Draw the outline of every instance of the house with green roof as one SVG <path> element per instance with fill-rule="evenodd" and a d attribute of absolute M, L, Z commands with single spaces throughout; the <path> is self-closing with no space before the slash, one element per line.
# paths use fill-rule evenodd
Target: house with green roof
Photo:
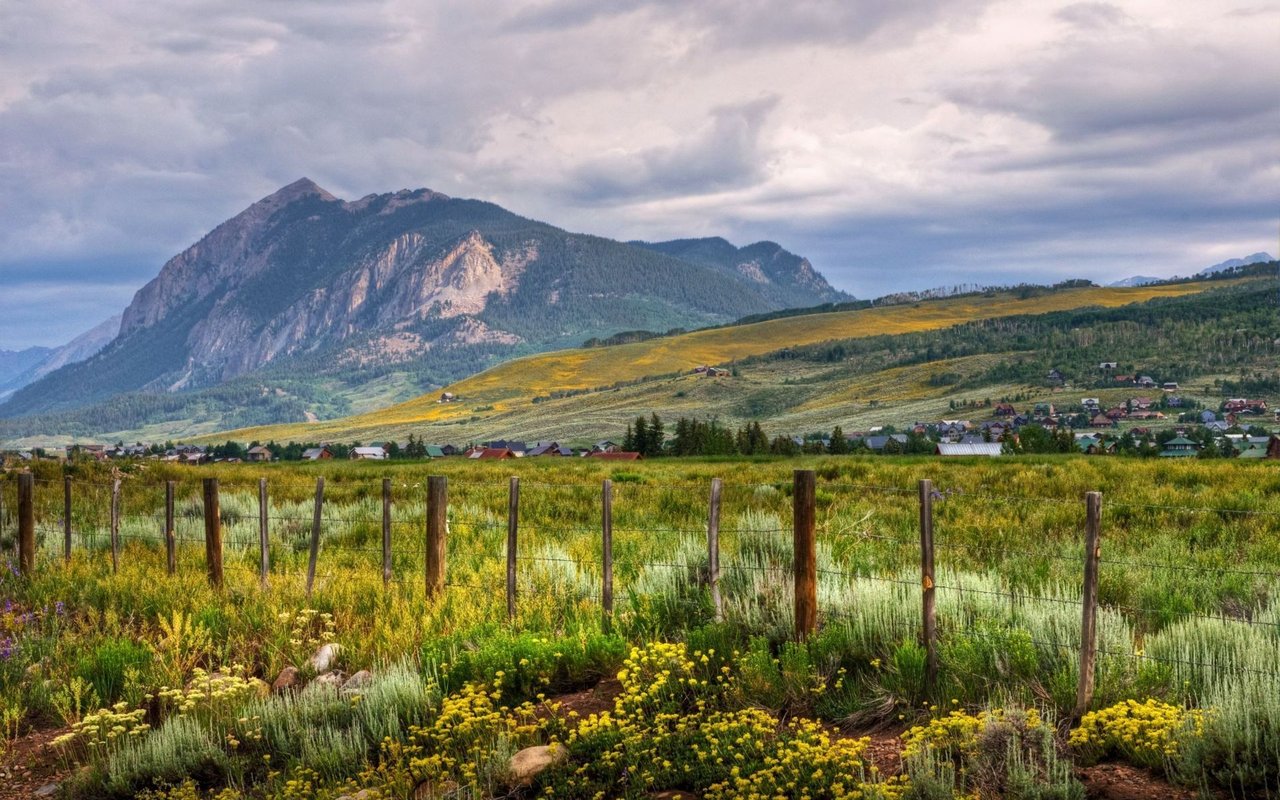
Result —
<path fill-rule="evenodd" d="M 1159 455 L 1163 458 L 1195 457 L 1200 449 L 1197 443 L 1185 437 L 1179 436 L 1167 442 Z"/>

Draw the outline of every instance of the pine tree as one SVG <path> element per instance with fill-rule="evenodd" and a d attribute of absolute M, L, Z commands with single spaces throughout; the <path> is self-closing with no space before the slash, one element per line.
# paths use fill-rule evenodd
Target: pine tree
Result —
<path fill-rule="evenodd" d="M 650 436 L 647 422 L 643 416 L 638 416 L 634 424 L 633 446 L 627 449 L 646 454 L 650 446 Z"/>
<path fill-rule="evenodd" d="M 849 453 L 848 443 L 843 433 L 841 426 L 836 425 L 832 432 L 828 451 L 834 455 L 841 455 Z"/>
<path fill-rule="evenodd" d="M 650 449 L 643 454 L 648 457 L 662 455 L 665 441 L 665 436 L 663 423 L 657 414 L 653 412 L 650 417 L 649 426 Z"/>

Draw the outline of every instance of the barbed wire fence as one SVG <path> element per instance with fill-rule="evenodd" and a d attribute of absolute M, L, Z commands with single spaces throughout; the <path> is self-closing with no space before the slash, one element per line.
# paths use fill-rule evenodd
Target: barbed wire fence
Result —
<path fill-rule="evenodd" d="M 433 476 L 414 484 L 383 479 L 380 486 L 359 487 L 347 504 L 326 502 L 323 477 L 309 501 L 272 500 L 266 478 L 255 482 L 177 481 L 38 479 L 27 472 L 0 484 L 0 534 L 14 534 L 13 570 L 23 574 L 68 564 L 78 552 L 117 573 L 127 561 L 162 556 L 160 569 L 169 576 L 198 569 L 219 589 L 231 578 L 240 590 L 275 588 L 306 593 L 346 580 L 354 573 L 380 575 L 384 587 L 430 600 L 455 592 L 472 601 L 505 605 L 505 619 L 514 625 L 527 598 L 547 593 L 575 606 L 596 608 L 605 631 L 616 623 L 615 578 L 621 577 L 630 598 L 657 584 L 701 593 L 716 621 L 758 610 L 790 626 L 795 639 L 805 640 L 826 625 L 868 625 L 919 644 L 926 651 L 926 686 L 932 691 L 938 682 L 940 644 L 950 636 L 1004 643 L 1013 633 L 1039 651 L 1079 663 L 1075 715 L 1091 707 L 1100 659 L 1118 664 L 1158 664 L 1175 671 L 1280 676 L 1280 671 L 1194 654 L 1147 651 L 1127 623 L 1213 624 L 1261 631 L 1280 644 L 1280 616 L 1244 606 L 1229 613 L 1189 607 L 1170 621 L 1168 608 L 1102 596 L 1100 579 L 1110 570 L 1159 576 L 1163 581 L 1212 577 L 1280 588 L 1280 569 L 1189 560 L 1103 557 L 1103 496 L 1093 491 L 1080 500 L 939 489 L 928 479 L 913 487 L 817 481 L 813 470 L 796 470 L 790 483 L 637 483 L 607 479 L 597 484 L 510 479 L 506 485 Z M 1051 538 L 1059 548 L 1021 546 L 973 527 L 973 503 L 1014 527 L 1027 527 L 1031 511 L 1078 535 Z M 1111 503 L 1107 512 L 1128 518 L 1150 513 L 1262 520 L 1274 529 L 1280 516 L 1271 510 Z M 893 516 L 892 526 L 872 525 L 876 515 Z M 669 523 L 653 525 L 655 507 Z M 790 507 L 790 525 L 778 514 Z M 1058 582 L 1046 589 L 1046 573 Z"/>

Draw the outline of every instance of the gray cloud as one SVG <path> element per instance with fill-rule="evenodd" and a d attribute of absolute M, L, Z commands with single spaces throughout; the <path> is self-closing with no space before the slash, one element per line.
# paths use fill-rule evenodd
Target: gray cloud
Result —
<path fill-rule="evenodd" d="M 583 203 L 613 203 L 665 197 L 709 194 L 750 185 L 759 181 L 767 165 L 767 155 L 760 146 L 761 129 L 778 102 L 776 95 L 743 104 L 711 109 L 709 121 L 697 130 L 672 132 L 673 142 L 631 153 L 621 152 L 590 158 L 569 173 L 568 189 L 572 198 Z"/>
<path fill-rule="evenodd" d="M 0 281 L 0 347 L 58 343 L 116 311 L 166 259 L 259 197 L 304 174 L 344 197 L 424 185 L 453 195 L 481 197 L 566 227 L 621 238 L 724 234 L 741 241 L 771 238 L 809 256 L 836 284 L 861 295 L 940 284 L 1052 276 L 1179 272 L 1272 245 L 1275 210 L 1280 200 L 1280 64 L 1272 55 L 1280 29 L 1280 3 L 1159 4 L 1148 1 L 1000 4 L 979 0 L 815 0 L 783 4 L 761 0 L 626 0 L 618 4 L 567 0 L 415 3 L 410 0 L 266 4 L 242 0 L 190 0 L 180 3 L 62 1 L 0 5 Z M 33 313 L 52 304 L 74 313 Z"/>

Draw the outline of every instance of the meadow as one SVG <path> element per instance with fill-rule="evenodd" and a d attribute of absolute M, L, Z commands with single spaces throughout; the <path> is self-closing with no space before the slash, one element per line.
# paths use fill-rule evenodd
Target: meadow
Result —
<path fill-rule="evenodd" d="M 6 742 L 56 727 L 66 797 L 246 797 L 646 797 L 675 789 L 700 797 L 1084 797 L 1075 767 L 1115 758 L 1211 796 L 1259 797 L 1280 795 L 1280 474 L 1268 463 L 1175 463 L 1075 457 L 959 461 L 827 457 L 783 460 L 657 460 L 619 465 L 584 459 L 374 464 L 226 465 L 187 469 L 140 462 L 120 473 L 120 550 L 113 570 L 109 535 L 112 474 L 94 466 L 35 465 L 39 559 L 33 575 L 0 577 L 0 701 Z M 793 614 L 792 469 L 817 472 L 817 631 L 798 642 Z M 1085 491 L 1103 492 L 1096 687 L 1089 714 L 1074 719 L 1080 660 Z M 933 480 L 939 674 L 931 685 L 922 644 L 918 480 Z M 319 644 L 340 645 L 339 668 L 373 673 L 361 689 L 268 694 L 265 688 L 289 665 L 303 670 Z M 424 567 L 427 475 L 449 478 L 445 587 L 428 597 Z M 218 589 L 206 579 L 200 479 L 220 480 L 226 582 Z M 613 482 L 613 614 L 602 614 L 601 482 Z M 711 479 L 721 478 L 719 615 L 708 588 L 707 514 Z M 509 619 L 505 588 L 509 476 L 520 477 L 515 614 Z M 530 745 L 550 745 L 556 762 L 525 786 L 510 786 L 509 757 Z M 176 481 L 176 570 L 166 571 L 162 531 L 165 480 Z M 305 595 L 316 478 L 326 479 L 315 586 Z M 264 588 L 259 573 L 258 478 L 267 478 L 270 569 Z M 12 547 L 16 484 L 11 473 L 0 484 L 0 539 Z M 392 580 L 382 572 L 382 479 L 391 480 Z M 73 552 L 63 562 L 63 471 L 73 479 Z M 579 711 L 566 699 L 591 690 L 604 705 Z M 896 742 L 887 759 L 865 736 Z"/>

